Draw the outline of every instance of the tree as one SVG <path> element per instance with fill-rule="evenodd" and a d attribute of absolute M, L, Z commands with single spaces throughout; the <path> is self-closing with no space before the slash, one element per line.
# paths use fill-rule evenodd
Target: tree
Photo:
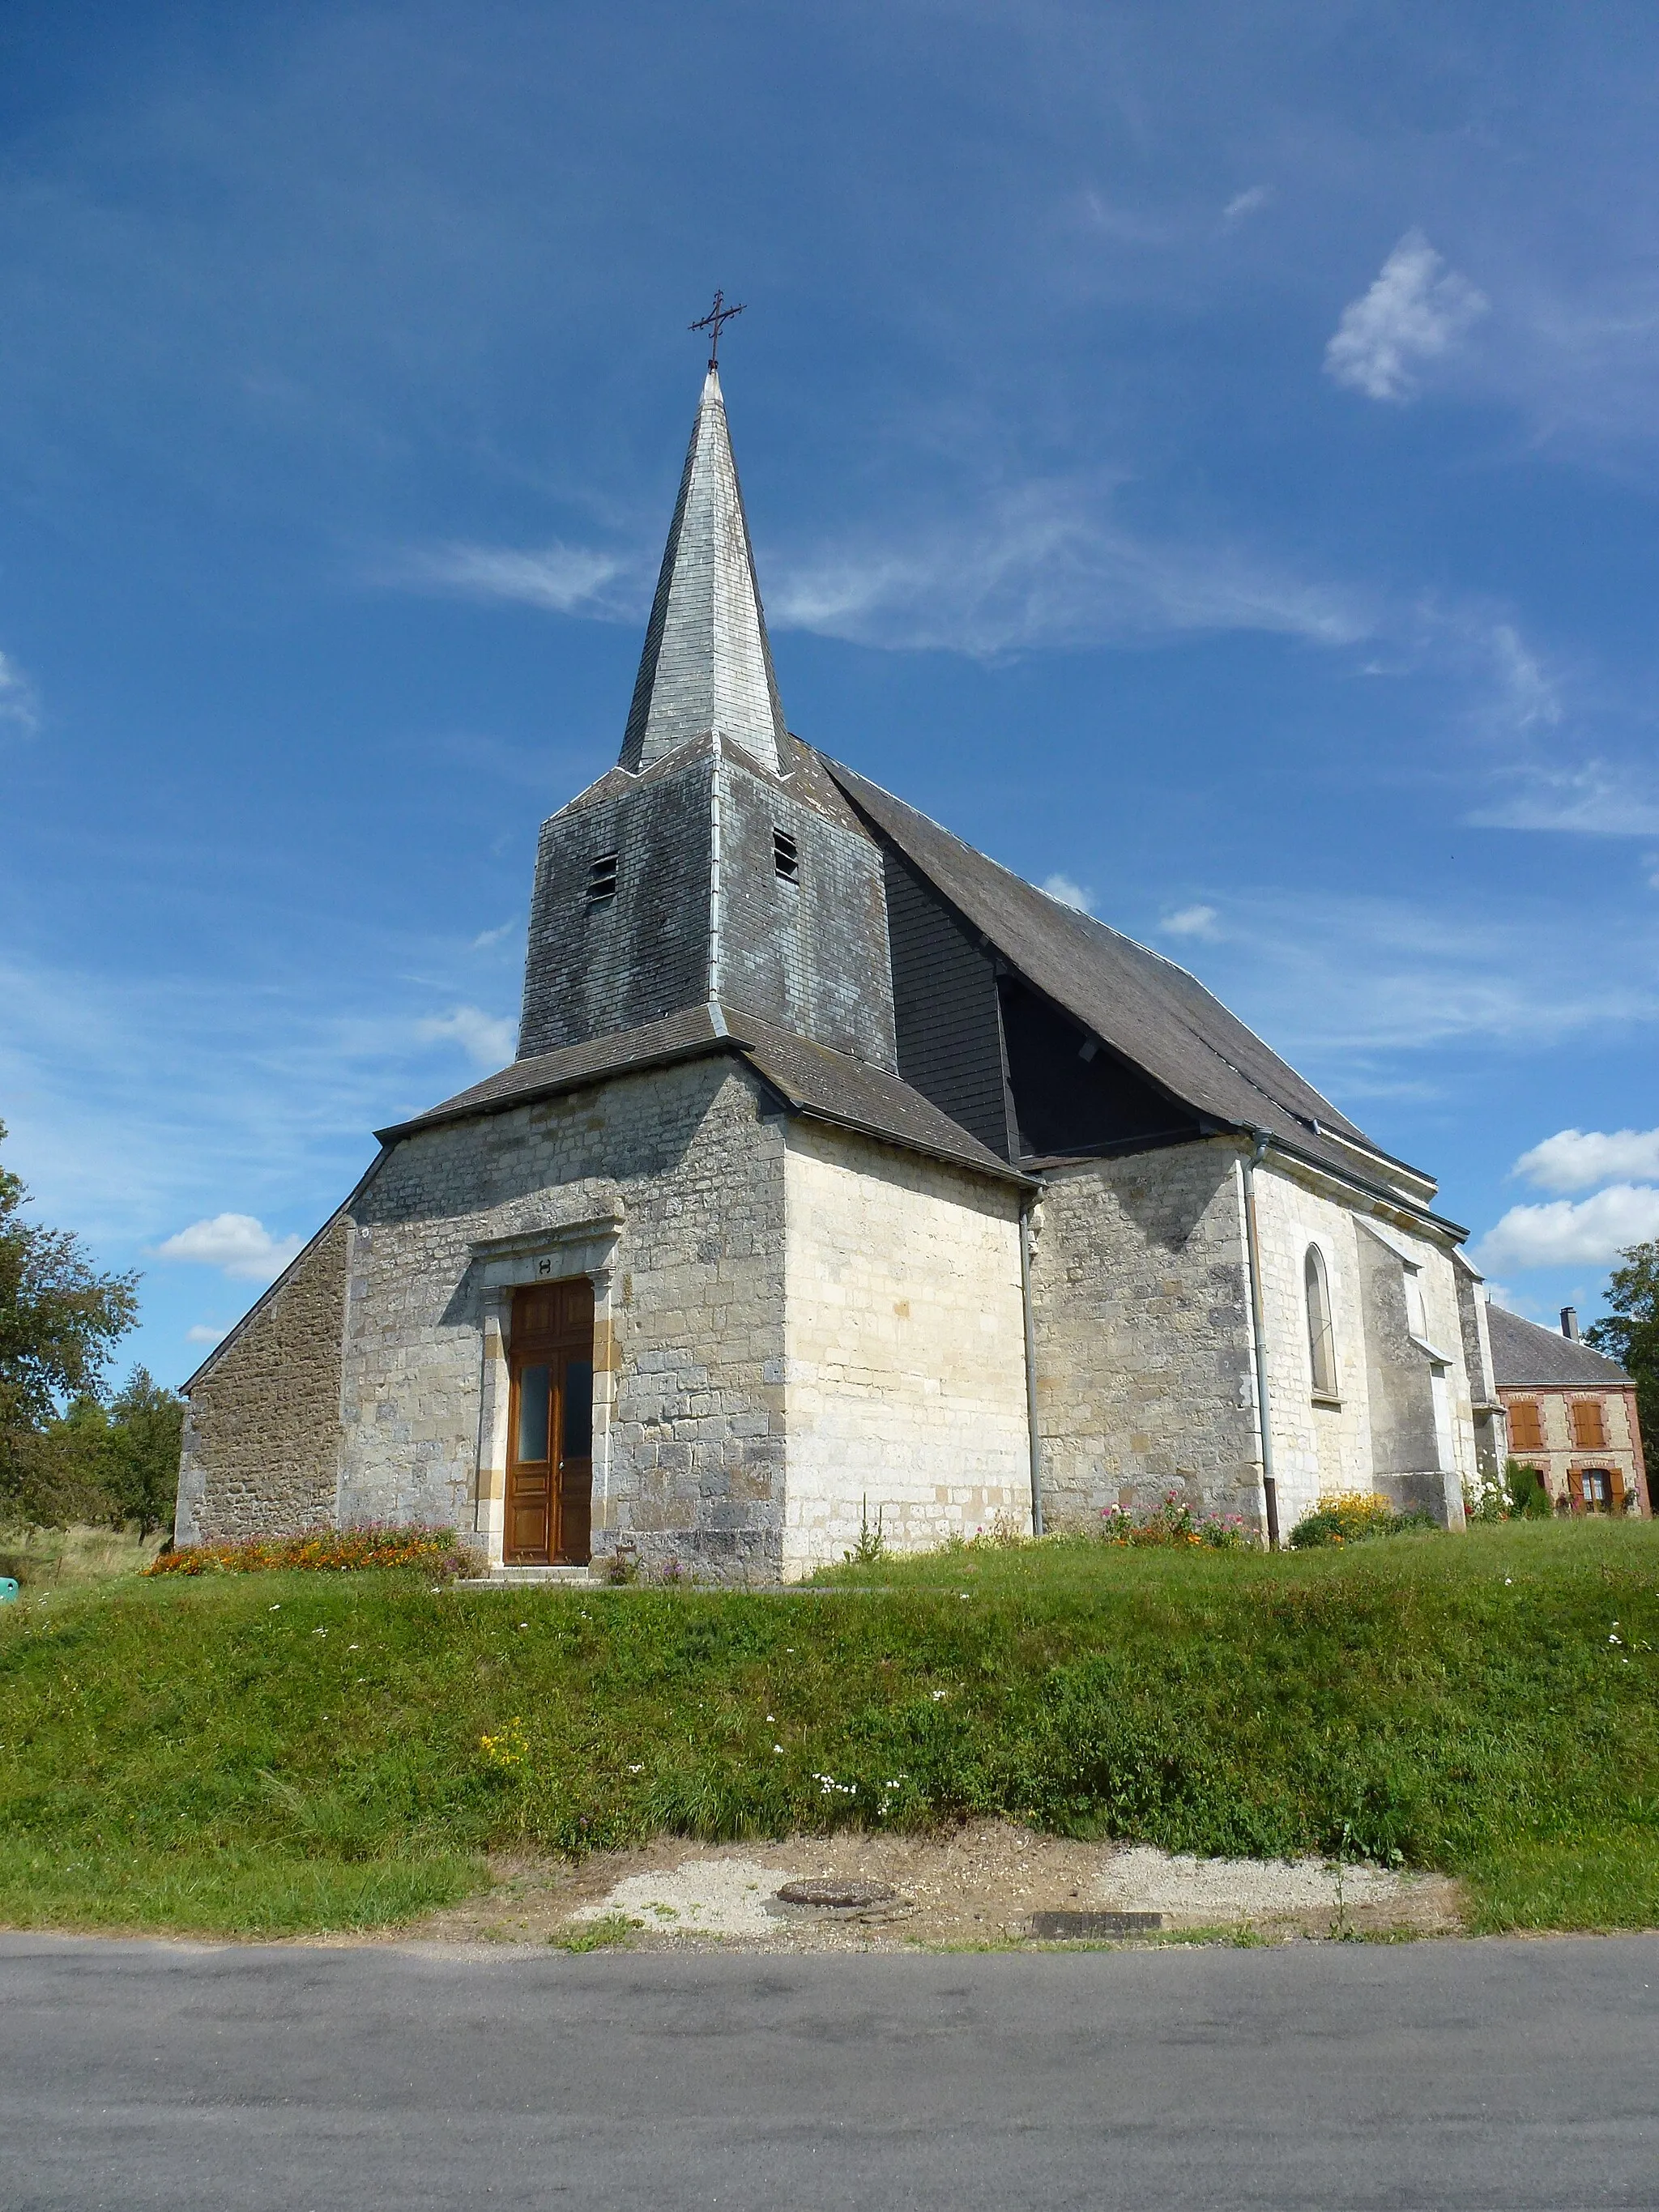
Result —
<path fill-rule="evenodd" d="M 1620 1362 L 1635 1382 L 1640 1428 L 1651 1497 L 1659 1464 L 1659 1241 L 1648 1241 L 1626 1249 L 1620 1255 L 1626 1264 L 1613 1270 L 1606 1296 L 1613 1313 L 1585 1331 L 1585 1338 L 1595 1348 Z"/>
<path fill-rule="evenodd" d="M 43 1477 L 42 1439 L 63 1401 L 95 1396 L 112 1346 L 136 1323 L 136 1274 L 99 1274 L 73 1234 L 26 1222 L 20 1218 L 28 1194 L 19 1177 L 0 1166 L 0 1501 L 27 1506 Z"/>
<path fill-rule="evenodd" d="M 112 1403 L 104 1449 L 105 1486 L 109 1498 L 111 1517 L 120 1525 L 136 1522 L 142 1537 L 173 1522 L 179 1480 L 185 1401 L 181 1396 L 156 1384 L 145 1368 L 137 1365 Z"/>

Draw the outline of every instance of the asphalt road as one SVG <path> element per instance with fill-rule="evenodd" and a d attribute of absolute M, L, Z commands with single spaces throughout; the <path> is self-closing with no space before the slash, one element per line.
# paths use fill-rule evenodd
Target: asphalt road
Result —
<path fill-rule="evenodd" d="M 1659 2207 L 1659 1938 L 979 1956 L 439 1955 L 408 1949 L 223 1948 L 0 1936 L 0 2204 L 9 2212 L 105 2208 L 320 2212 L 495 2206 L 817 2208 L 1496 2207 Z"/>

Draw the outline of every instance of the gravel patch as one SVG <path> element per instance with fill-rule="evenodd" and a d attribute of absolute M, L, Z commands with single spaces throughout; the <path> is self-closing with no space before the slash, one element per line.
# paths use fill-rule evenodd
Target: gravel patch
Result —
<path fill-rule="evenodd" d="M 766 1908 L 789 1874 L 745 1858 L 722 1856 L 688 1861 L 672 1870 L 630 1875 L 617 1884 L 603 1899 L 578 1909 L 569 1916 L 574 1922 L 591 1922 L 619 1913 L 638 1921 L 644 1928 L 664 1934 L 733 1936 L 773 1936 L 778 1932 L 778 1918 Z"/>
<path fill-rule="evenodd" d="M 1405 1878 L 1370 1864 L 1337 1865 L 1317 1859 L 1257 1861 L 1170 1855 L 1147 1845 L 1119 1850 L 1099 1869 L 1091 1901 L 1104 1909 L 1159 1911 L 1177 1920 L 1199 1923 L 1280 1917 L 1304 1913 L 1379 1907 L 1407 1898 L 1412 1887 Z"/>

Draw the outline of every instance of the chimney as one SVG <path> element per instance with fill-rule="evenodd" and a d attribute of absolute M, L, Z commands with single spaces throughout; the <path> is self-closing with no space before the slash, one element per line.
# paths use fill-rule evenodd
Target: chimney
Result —
<path fill-rule="evenodd" d="M 1560 1318 L 1561 1332 L 1564 1337 L 1576 1342 L 1580 1340 L 1577 1314 L 1575 1307 L 1569 1306 L 1560 1309 Z"/>

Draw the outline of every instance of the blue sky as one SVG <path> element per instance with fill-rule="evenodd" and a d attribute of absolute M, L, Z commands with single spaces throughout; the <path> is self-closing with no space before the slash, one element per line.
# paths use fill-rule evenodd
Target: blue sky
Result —
<path fill-rule="evenodd" d="M 1514 1304 L 1593 1310 L 1616 1247 L 1659 1231 L 1659 15 L 1648 5 L 866 4 L 86 6 L 9 0 L 0 34 L 0 1112 L 42 1215 L 144 1275 L 139 1357 L 176 1382 L 367 1164 L 370 1132 L 508 1059 L 538 823 L 614 758 L 702 362 L 686 326 L 719 283 L 750 306 L 725 345 L 726 386 L 790 724 L 1014 867 L 1188 964 L 1385 1146 L 1428 1167 Z"/>

